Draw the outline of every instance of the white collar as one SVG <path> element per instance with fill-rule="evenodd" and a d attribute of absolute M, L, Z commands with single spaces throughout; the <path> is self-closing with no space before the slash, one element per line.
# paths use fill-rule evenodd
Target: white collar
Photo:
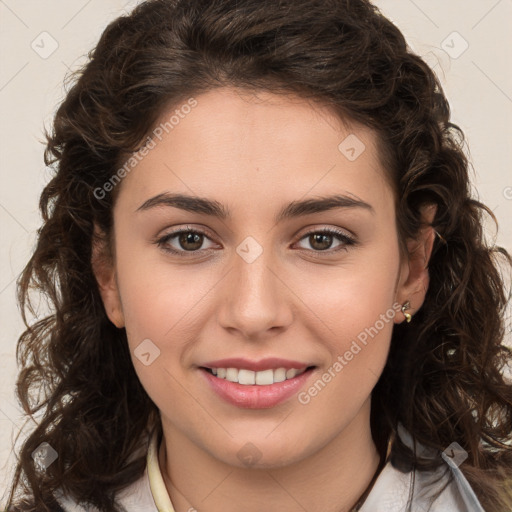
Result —
<path fill-rule="evenodd" d="M 420 512 L 485 512 L 463 474 L 457 466 L 448 463 L 447 459 L 443 459 L 446 463 L 435 471 L 429 472 L 415 471 L 414 476 L 415 480 L 411 511 Z M 158 460 L 158 435 L 156 431 L 150 440 L 147 456 L 147 464 L 143 476 L 118 494 L 117 501 L 129 512 L 175 512 L 163 479 Z M 412 484 L 413 472 L 403 473 L 397 469 L 388 461 L 377 478 L 369 494 L 359 512 L 405 512 Z M 94 512 L 91 507 L 84 508 L 58 492 L 56 496 L 65 512 Z M 411 447 L 412 439 L 405 429 L 399 428 L 399 436 L 406 445 Z M 433 504 L 432 497 L 444 484 L 448 484 Z M 429 451 L 417 443 L 417 451 L 423 455 Z M 450 473 L 454 478 L 449 481 Z"/>
<path fill-rule="evenodd" d="M 457 466 L 447 463 L 433 472 L 415 472 L 414 495 L 412 499 L 412 510 L 419 512 L 427 511 L 434 512 L 456 511 L 485 512 L 463 474 Z M 368 496 L 364 502 L 359 512 L 400 512 L 406 509 L 407 502 L 412 484 L 412 472 L 404 473 L 398 470 L 388 461 L 377 478 Z M 160 469 L 158 459 L 158 437 L 156 431 L 150 441 L 147 459 L 147 474 L 152 495 L 158 512 L 175 512 L 165 485 Z M 402 425 L 399 425 L 398 434 L 403 442 L 412 449 L 412 438 Z M 432 504 L 431 497 L 444 483 L 448 484 L 437 500 Z M 417 443 L 418 453 L 427 454 L 430 450 Z M 450 472 L 454 477 L 452 481 L 448 483 Z"/>
<path fill-rule="evenodd" d="M 158 458 L 158 435 L 155 431 L 149 443 L 149 447 L 147 457 L 147 471 L 149 483 L 152 495 L 156 505 L 158 512 L 176 512 L 172 504 L 160 470 Z"/>

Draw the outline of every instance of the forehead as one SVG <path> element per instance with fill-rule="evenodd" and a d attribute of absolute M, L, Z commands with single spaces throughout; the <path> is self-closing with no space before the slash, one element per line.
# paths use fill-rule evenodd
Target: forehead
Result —
<path fill-rule="evenodd" d="M 355 122 L 344 122 L 327 107 L 293 96 L 278 95 L 264 91 L 250 92 L 232 88 L 220 88 L 182 101 L 165 110 L 149 135 L 152 140 L 145 155 L 139 157 L 121 183 L 123 203 L 128 203 L 132 212 L 148 197 L 167 191 L 178 191 L 222 199 L 223 194 L 231 200 L 265 200 L 284 198 L 292 200 L 302 196 L 346 191 L 359 196 L 373 196 L 373 200 L 389 200 L 390 191 L 378 155 L 376 134 L 368 128 Z"/>

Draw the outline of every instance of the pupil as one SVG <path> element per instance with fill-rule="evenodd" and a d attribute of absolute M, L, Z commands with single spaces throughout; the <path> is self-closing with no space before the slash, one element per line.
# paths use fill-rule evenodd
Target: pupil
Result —
<path fill-rule="evenodd" d="M 196 250 L 200 248 L 202 244 L 202 235 L 198 233 L 193 233 L 190 232 L 186 233 L 182 233 L 179 238 L 180 246 L 187 251 L 191 251 Z M 192 244 L 194 247 L 187 247 L 187 244 Z"/>
<path fill-rule="evenodd" d="M 324 250 L 329 249 L 332 243 L 332 235 L 331 235 L 324 233 L 317 233 L 319 234 L 314 234 L 310 236 L 310 242 L 312 246 L 312 247 L 316 248 L 320 250 Z M 318 242 L 320 243 L 320 247 L 314 245 Z"/>

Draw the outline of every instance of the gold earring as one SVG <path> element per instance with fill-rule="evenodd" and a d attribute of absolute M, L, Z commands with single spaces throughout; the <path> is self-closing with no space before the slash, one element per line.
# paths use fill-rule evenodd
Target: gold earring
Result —
<path fill-rule="evenodd" d="M 410 303 L 411 302 L 407 301 L 402 305 L 401 310 L 408 324 L 409 323 L 410 323 L 412 319 L 412 315 L 411 314 L 406 312 L 406 310 L 410 309 Z"/>

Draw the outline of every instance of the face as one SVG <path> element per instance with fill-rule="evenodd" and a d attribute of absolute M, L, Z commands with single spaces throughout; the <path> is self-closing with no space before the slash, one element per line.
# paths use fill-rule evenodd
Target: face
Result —
<path fill-rule="evenodd" d="M 164 427 L 225 464 L 241 465 L 240 448 L 255 445 L 261 465 L 277 466 L 306 458 L 343 433 L 363 409 L 368 410 L 371 392 L 386 362 L 393 325 L 404 318 L 396 304 L 410 299 L 411 265 L 400 259 L 393 195 L 378 158 L 375 134 L 355 123 L 349 130 L 326 109 L 298 99 L 261 92 L 250 96 L 226 87 L 197 96 L 194 108 L 175 107 L 161 116 L 166 123 L 177 110 L 181 113 L 161 139 L 153 137 L 152 148 L 123 179 L 114 211 L 115 260 L 110 273 L 97 275 L 108 316 L 119 327 L 125 326 L 135 369 L 145 389 L 160 411 Z M 202 204 L 169 199 L 175 194 L 206 200 Z M 414 278 L 416 285 L 422 281 L 419 273 Z M 413 309 L 420 306 L 417 295 Z"/>

